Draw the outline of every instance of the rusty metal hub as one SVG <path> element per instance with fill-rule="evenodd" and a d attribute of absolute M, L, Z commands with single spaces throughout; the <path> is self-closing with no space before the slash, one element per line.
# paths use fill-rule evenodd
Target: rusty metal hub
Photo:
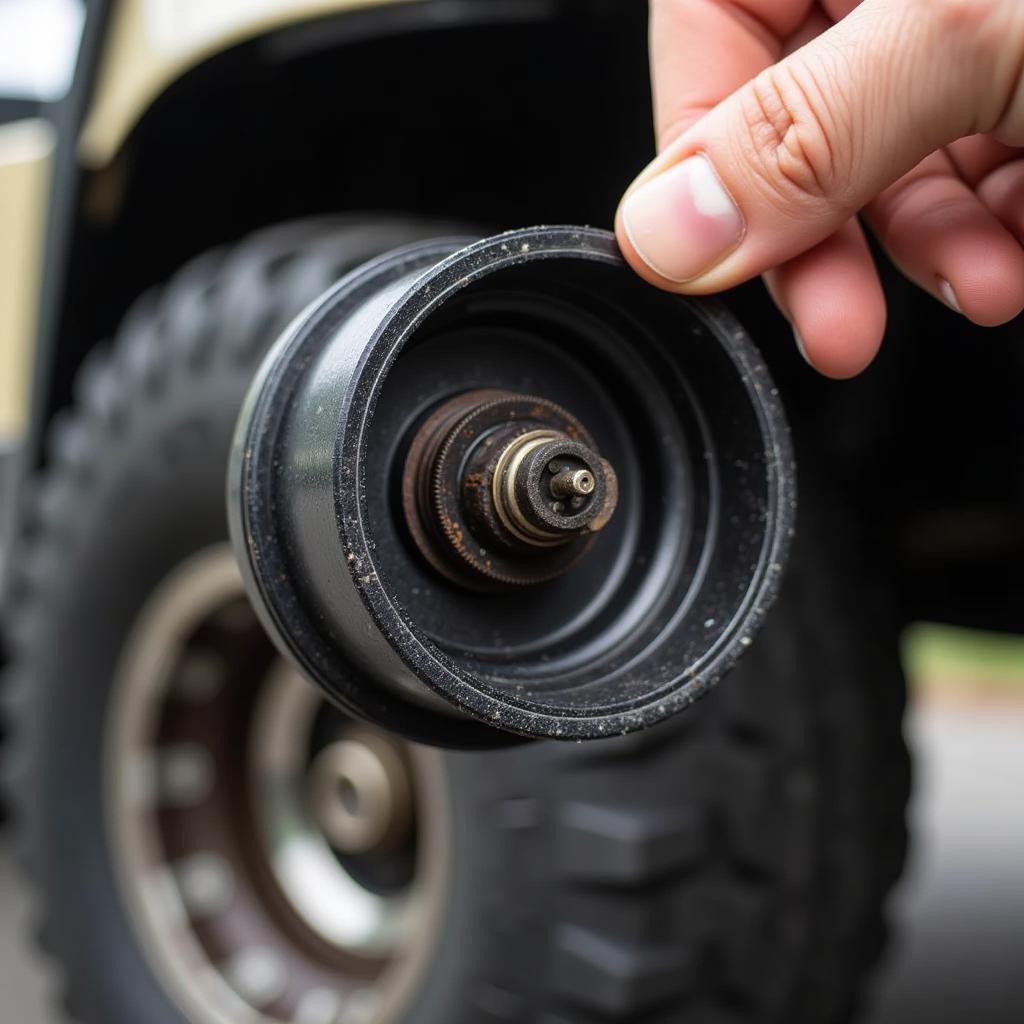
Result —
<path fill-rule="evenodd" d="M 402 494 L 406 524 L 419 552 L 444 577 L 470 589 L 490 591 L 540 583 L 562 575 L 583 557 L 616 508 L 618 489 L 615 471 L 599 454 L 585 427 L 565 409 L 545 399 L 497 389 L 481 389 L 461 394 L 441 405 L 420 427 L 411 443 L 404 467 Z"/>

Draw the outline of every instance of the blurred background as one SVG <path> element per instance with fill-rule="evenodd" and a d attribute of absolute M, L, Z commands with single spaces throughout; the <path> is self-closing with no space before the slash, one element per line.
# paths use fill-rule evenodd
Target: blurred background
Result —
<path fill-rule="evenodd" d="M 914 762 L 914 790 L 910 808 L 911 849 L 907 870 L 891 900 L 892 939 L 872 984 L 863 1019 L 866 1024 L 946 1023 L 1017 1024 L 1024 1019 L 1024 636 L 917 622 L 903 633 L 902 656 L 911 694 L 905 727 Z M 32 116 L 67 93 L 82 28 L 82 5 L 71 0 L 0 0 L 0 124 Z M 35 929 L 32 905 L 12 860 L 8 834 L 0 824 L 0 1018 L 13 1024 L 50 1024 L 47 978 L 31 948 Z M 104 268 L 90 267 L 74 298 L 93 332 L 105 333 L 116 318 L 111 310 L 88 310 L 88 287 Z M 158 258 L 134 282 L 126 269 L 125 294 L 181 262 L 177 253 Z M 213 0 L 207 5 L 192 2 L 181 5 L 203 32 L 217 22 Z M 283 216 L 304 213 L 302 199 L 281 199 Z M 1010 597 L 990 590 L 985 600 L 1005 611 Z M 175 4 L 153 3 L 152 10 L 171 19 Z M 149 239 L 145 222 L 129 240 Z M 471 199 L 481 210 L 489 199 L 482 191 Z M 164 226 L 176 216 L 161 209 L 157 222 Z M 71 388 L 67 379 L 57 387 L 62 402 Z M 624 183 L 628 159 L 613 175 Z M 932 563 L 933 579 L 944 579 L 942 567 Z M 472 191 L 465 181 L 452 192 Z M 227 195 L 236 185 L 220 182 Z M 522 174 L 533 166 L 523 157 Z M 92 197 L 102 207 L 104 194 Z M 166 155 L 156 145 L 157 160 Z M 1018 538 L 1024 524 L 1014 524 Z"/>
<path fill-rule="evenodd" d="M 921 624 L 907 632 L 903 653 L 913 692 L 906 726 L 915 766 L 915 789 L 910 809 L 911 845 L 909 867 L 892 900 L 892 939 L 869 995 L 863 1024 L 907 1024 L 924 1020 L 936 1024 L 1020 1024 L 1024 1010 L 1024 696 L 1024 639 Z M 7 848 L 0 844 L 0 986 L 10 1020 L 23 1024 L 50 1024 L 49 991 L 28 940 L 33 934 L 33 914 Z"/>
<path fill-rule="evenodd" d="M 981 1021 L 1001 1024 L 1019 1020 L 1024 1006 L 1024 979 L 1020 970 L 1024 923 L 1024 640 L 920 624 L 908 632 L 903 649 L 912 691 L 907 733 L 915 761 L 915 791 L 911 804 L 911 853 L 908 871 L 894 898 L 892 912 L 897 931 L 876 985 L 876 1005 L 868 1020 L 893 1024 L 904 1021 Z"/>

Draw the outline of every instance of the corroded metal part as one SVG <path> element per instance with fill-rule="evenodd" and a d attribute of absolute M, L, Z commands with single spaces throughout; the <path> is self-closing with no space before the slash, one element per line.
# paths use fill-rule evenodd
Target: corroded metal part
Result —
<path fill-rule="evenodd" d="M 610 464 L 584 443 L 565 436 L 538 433 L 525 444 L 512 450 L 492 482 L 494 501 L 504 520 L 530 544 L 541 546 L 563 544 L 574 538 L 592 535 L 604 527 L 614 512 L 618 497 L 617 482 Z M 582 493 L 576 491 L 572 482 L 580 479 L 585 487 Z M 561 479 L 562 494 L 555 493 L 555 481 Z"/>
<path fill-rule="evenodd" d="M 466 392 L 444 403 L 422 424 L 410 445 L 403 474 L 402 501 L 408 530 L 422 556 L 444 577 L 472 589 L 495 590 L 545 582 L 568 571 L 589 550 L 595 533 L 607 523 L 618 499 L 613 470 L 595 451 L 590 436 L 582 424 L 563 408 L 544 399 L 493 389 Z"/>

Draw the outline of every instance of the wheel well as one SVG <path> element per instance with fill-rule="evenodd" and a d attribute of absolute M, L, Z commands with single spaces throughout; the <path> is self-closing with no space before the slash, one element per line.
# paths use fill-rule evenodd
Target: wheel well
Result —
<path fill-rule="evenodd" d="M 90 347 L 110 335 L 132 301 L 195 254 L 269 223 L 330 211 L 398 210 L 468 219 L 499 228 L 546 222 L 610 223 L 622 188 L 650 156 L 653 143 L 646 66 L 646 13 L 638 4 L 495 4 L 486 21 L 452 25 L 433 19 L 407 25 L 392 12 L 385 35 L 375 36 L 349 14 L 282 31 L 221 53 L 181 78 L 151 107 L 113 163 L 83 179 L 46 415 L 68 403 L 73 374 Z M 420 2 L 405 10 L 453 6 Z M 488 10 L 489 4 L 464 4 L 465 9 Z"/>

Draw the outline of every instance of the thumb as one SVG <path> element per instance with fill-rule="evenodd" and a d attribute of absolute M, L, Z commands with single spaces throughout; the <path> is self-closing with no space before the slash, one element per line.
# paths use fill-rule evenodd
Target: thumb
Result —
<path fill-rule="evenodd" d="M 994 130 L 1012 104 L 1024 51 L 1024 26 L 1016 0 L 865 0 L 854 12 L 807 45 L 757 77 L 710 112 L 656 159 L 627 191 L 616 218 L 619 239 L 627 259 L 651 282 L 683 293 L 700 294 L 726 289 L 788 261 L 831 235 L 854 214 L 933 151 L 965 135 Z"/>

